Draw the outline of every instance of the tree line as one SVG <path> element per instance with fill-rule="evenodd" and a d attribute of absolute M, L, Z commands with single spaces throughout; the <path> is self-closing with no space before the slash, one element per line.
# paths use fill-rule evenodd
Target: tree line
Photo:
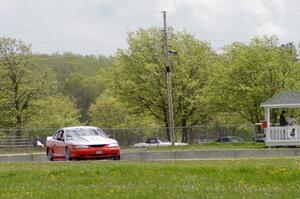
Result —
<path fill-rule="evenodd" d="M 155 27 L 128 33 L 128 49 L 119 49 L 115 55 L 109 57 L 103 56 L 86 56 L 70 53 L 40 54 L 32 53 L 30 44 L 11 38 L 0 38 L 0 128 L 56 128 L 72 125 L 94 125 L 104 128 L 123 128 L 169 126 L 166 84 L 166 73 L 162 51 L 162 30 Z M 300 66 L 297 60 L 297 52 L 293 43 L 281 44 L 277 37 L 255 37 L 248 43 L 235 42 L 224 47 L 222 53 L 217 53 L 207 42 L 197 39 L 191 34 L 170 29 L 170 49 L 177 51 L 177 55 L 170 55 L 174 119 L 176 126 L 206 125 L 211 124 L 254 124 L 263 120 L 264 116 L 260 104 L 275 94 L 285 90 L 299 90 L 300 82 Z M 277 112 L 273 109 L 272 120 L 276 120 Z"/>

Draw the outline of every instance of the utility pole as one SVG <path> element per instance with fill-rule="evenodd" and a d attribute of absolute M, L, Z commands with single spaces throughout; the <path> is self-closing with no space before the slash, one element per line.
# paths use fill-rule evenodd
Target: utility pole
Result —
<path fill-rule="evenodd" d="M 163 28 L 164 34 L 164 55 L 166 67 L 167 86 L 168 105 L 169 117 L 169 133 L 172 144 L 174 147 L 175 140 L 174 123 L 173 116 L 172 99 L 172 95 L 171 88 L 172 90 L 170 71 L 169 55 L 168 44 L 168 36 L 167 32 L 166 15 L 166 11 L 163 11 L 163 16 L 164 30 Z"/>

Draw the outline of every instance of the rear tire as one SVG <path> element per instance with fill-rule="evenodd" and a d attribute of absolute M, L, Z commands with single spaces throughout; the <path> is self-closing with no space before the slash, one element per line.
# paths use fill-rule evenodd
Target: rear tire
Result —
<path fill-rule="evenodd" d="M 70 151 L 68 147 L 66 147 L 65 150 L 65 160 L 67 161 L 71 161 L 72 159 L 70 153 Z"/>
<path fill-rule="evenodd" d="M 53 157 L 52 152 L 48 147 L 47 149 L 47 154 L 46 152 L 47 158 L 48 161 L 53 161 Z"/>

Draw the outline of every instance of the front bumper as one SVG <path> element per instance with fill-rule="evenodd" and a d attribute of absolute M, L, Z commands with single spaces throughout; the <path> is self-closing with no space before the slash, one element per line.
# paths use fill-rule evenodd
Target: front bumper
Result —
<path fill-rule="evenodd" d="M 119 147 L 109 148 L 106 146 L 102 147 L 92 147 L 85 149 L 79 149 L 71 148 L 70 150 L 70 154 L 73 159 L 98 159 L 113 158 L 118 158 L 116 157 L 120 156 L 120 149 Z"/>

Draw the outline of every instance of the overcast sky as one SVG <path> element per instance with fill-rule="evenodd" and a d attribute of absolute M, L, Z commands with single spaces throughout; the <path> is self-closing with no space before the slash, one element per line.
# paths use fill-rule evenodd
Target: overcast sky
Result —
<path fill-rule="evenodd" d="M 153 26 L 162 27 L 162 10 L 166 10 L 168 25 L 178 30 L 184 30 L 195 35 L 196 38 L 210 42 L 213 48 L 219 50 L 225 45 L 234 41 L 249 42 L 254 36 L 271 35 L 277 35 L 282 43 L 291 41 L 298 45 L 300 41 L 300 1 L 293 0 L 173 0 L 0 0 L 0 37 L 13 37 L 32 44 L 32 51 L 42 53 L 49 53 L 69 51 L 82 54 L 96 54 L 113 55 L 118 48 L 126 48 L 126 35 L 128 31 L 135 31 L 138 27 L 147 28 Z"/>

